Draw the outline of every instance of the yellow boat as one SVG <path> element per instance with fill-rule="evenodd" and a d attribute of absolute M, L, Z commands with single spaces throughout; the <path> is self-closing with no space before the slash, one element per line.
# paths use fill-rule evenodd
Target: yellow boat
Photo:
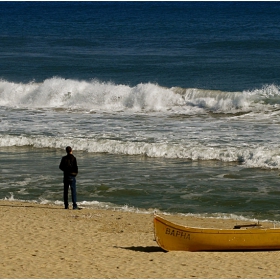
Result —
<path fill-rule="evenodd" d="M 159 246 L 166 251 L 221 251 L 244 250 L 280 250 L 280 228 L 262 228 L 260 224 L 238 225 L 231 229 L 223 229 L 201 228 L 191 227 L 179 225 L 169 221 L 155 214 L 154 219 L 154 228 L 155 238 Z"/>

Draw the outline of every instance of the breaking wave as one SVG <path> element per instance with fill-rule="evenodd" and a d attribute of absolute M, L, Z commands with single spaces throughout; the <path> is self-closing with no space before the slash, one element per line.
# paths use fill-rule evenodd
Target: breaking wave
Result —
<path fill-rule="evenodd" d="M 99 140 L 82 138 L 48 137 L 44 136 L 38 137 L 33 136 L 29 137 L 25 136 L 3 136 L 0 140 L 0 147 L 25 146 L 31 146 L 37 148 L 45 148 L 64 149 L 70 142 L 75 151 L 83 151 L 91 153 L 105 153 L 119 155 L 132 155 L 152 157 L 156 158 L 185 159 L 197 161 L 198 160 L 216 160 L 226 162 L 238 162 L 248 167 L 272 169 L 280 169 L 280 148 L 277 146 L 271 146 L 270 149 L 261 146 L 253 148 L 247 147 L 222 147 L 206 146 L 199 143 L 191 142 L 185 145 L 181 144 L 163 143 L 151 143 L 141 142 L 121 141 L 106 139 Z"/>
<path fill-rule="evenodd" d="M 156 84 L 151 83 L 139 84 L 134 87 L 95 80 L 87 81 L 80 81 L 55 77 L 46 80 L 42 83 L 31 82 L 26 84 L 10 82 L 4 80 L 0 80 L 0 106 L 19 108 L 30 108 L 34 109 L 38 108 L 76 110 L 80 110 L 88 112 L 94 111 L 109 112 L 166 112 L 188 114 L 201 114 L 209 112 L 220 113 L 234 113 L 255 111 L 254 112 L 279 109 L 280 101 L 280 93 L 279 86 L 275 85 L 267 85 L 260 89 L 256 89 L 251 91 L 235 92 L 226 92 L 215 90 L 210 90 L 174 87 L 166 88 Z"/>

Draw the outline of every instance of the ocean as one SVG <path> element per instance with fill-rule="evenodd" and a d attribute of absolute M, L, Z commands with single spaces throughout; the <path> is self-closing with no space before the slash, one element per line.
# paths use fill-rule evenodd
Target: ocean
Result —
<path fill-rule="evenodd" d="M 279 175 L 280 161 L 280 2 L 75 2 L 10 2 L 0 2 L 0 182 L 0 200 L 19 201 L 63 205 L 63 193 L 62 173 L 58 167 L 66 146 L 70 145 L 78 161 L 77 192 L 78 206 L 126 211 L 153 212 L 211 217 L 280 222 L 280 179 Z"/>

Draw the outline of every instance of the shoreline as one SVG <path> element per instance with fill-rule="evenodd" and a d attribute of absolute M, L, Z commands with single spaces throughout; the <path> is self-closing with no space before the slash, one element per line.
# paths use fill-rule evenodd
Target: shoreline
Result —
<path fill-rule="evenodd" d="M 1 266 L 0 277 L 5 278 L 89 278 L 93 279 L 108 278 L 127 278 L 131 279 L 140 278 L 157 278 L 161 279 L 172 278 L 210 278 L 214 279 L 221 278 L 272 278 L 279 279 L 280 269 L 278 263 L 279 251 L 212 252 L 165 252 L 159 247 L 154 239 L 153 226 L 153 214 L 147 214 L 109 210 L 92 209 L 72 210 L 65 210 L 61 206 L 30 203 L 14 201 L 0 201 L 1 231 L 2 242 L 0 244 L 2 255 L 0 262 Z M 191 226 L 210 227 L 232 227 L 238 221 L 225 219 L 202 218 L 187 216 L 167 215 L 168 219 L 183 224 Z M 272 223 L 266 223 L 268 227 Z"/>

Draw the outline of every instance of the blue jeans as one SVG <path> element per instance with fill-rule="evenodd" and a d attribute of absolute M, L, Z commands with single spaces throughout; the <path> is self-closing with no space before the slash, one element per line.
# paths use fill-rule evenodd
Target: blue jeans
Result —
<path fill-rule="evenodd" d="M 65 209 L 68 208 L 68 193 L 69 187 L 70 185 L 72 201 L 73 205 L 73 209 L 77 208 L 77 204 L 76 189 L 76 178 L 73 176 L 66 176 L 68 177 L 64 177 L 64 201 Z"/>

